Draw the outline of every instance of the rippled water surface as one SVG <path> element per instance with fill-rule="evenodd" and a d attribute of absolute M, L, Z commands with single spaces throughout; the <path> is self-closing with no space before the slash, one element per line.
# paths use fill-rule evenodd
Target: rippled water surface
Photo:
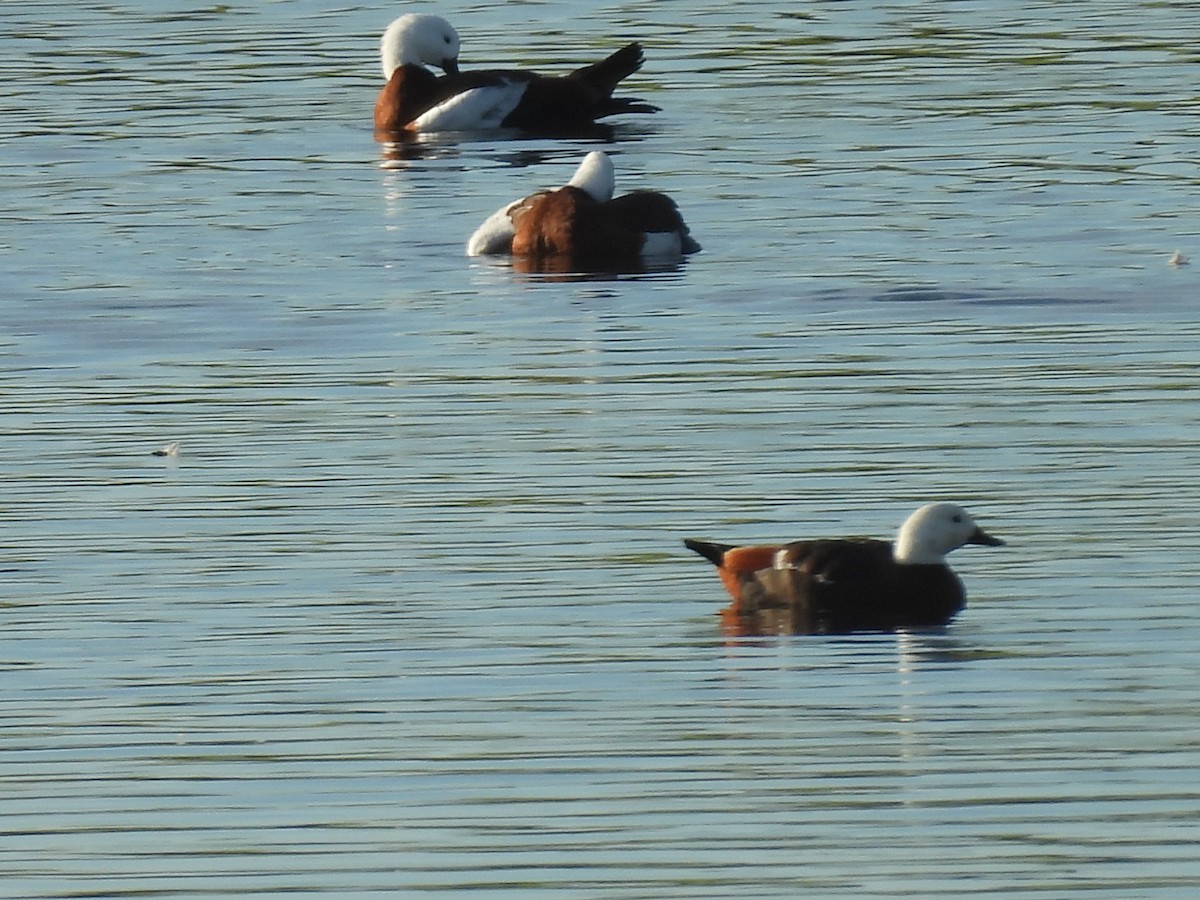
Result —
<path fill-rule="evenodd" d="M 618 185 L 671 192 L 705 250 L 677 270 L 615 280 L 535 278 L 463 257 L 466 235 L 500 203 L 567 178 L 592 141 L 436 139 L 390 154 L 371 139 L 378 34 L 400 7 L 303 2 L 225 6 L 11 3 L 0 5 L 2 401 L 0 897 L 454 896 L 622 898 L 852 896 L 1188 897 L 1200 888 L 1198 584 L 1200 363 L 1196 265 L 1170 266 L 1172 252 L 1198 256 L 1198 14 L 1185 2 L 692 4 L 542 2 L 442 7 L 464 35 L 463 63 L 564 70 L 638 38 L 648 61 L 626 88 L 664 111 L 615 125 Z M 749 540 L 892 531 L 918 503 L 957 498 L 1009 546 L 954 554 L 971 599 L 957 622 L 937 634 L 735 638 L 720 631 L 721 584 L 681 537 Z"/>

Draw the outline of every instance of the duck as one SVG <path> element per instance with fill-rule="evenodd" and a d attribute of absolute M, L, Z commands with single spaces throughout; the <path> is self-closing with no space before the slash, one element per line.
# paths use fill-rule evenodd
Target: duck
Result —
<path fill-rule="evenodd" d="M 673 199 L 657 191 L 640 190 L 615 198 L 615 173 L 611 158 L 601 150 L 588 153 L 566 185 L 558 189 L 540 191 L 502 206 L 478 227 L 467 242 L 467 256 L 511 255 L 523 271 L 641 271 L 648 267 L 668 265 L 702 249 L 691 235 Z"/>
<path fill-rule="evenodd" d="M 374 112 L 375 135 L 381 140 L 403 139 L 416 133 L 470 131 L 505 128 L 545 134 L 571 133 L 594 126 L 597 119 L 620 113 L 654 113 L 658 108 L 639 99 L 612 97 L 618 83 L 640 68 L 644 60 L 641 44 L 630 43 L 599 62 L 578 69 L 564 76 L 545 76 L 526 70 L 484 70 L 468 72 L 459 71 L 460 36 L 447 20 L 434 14 L 408 13 L 393 20 L 382 35 L 380 47 L 381 66 L 386 84 L 377 96 Z M 438 77 L 429 67 L 441 69 L 444 74 Z"/>
<path fill-rule="evenodd" d="M 683 545 L 713 563 L 733 602 L 722 614 L 724 622 L 738 626 L 741 633 L 780 631 L 798 634 L 836 634 L 863 631 L 891 631 L 907 628 L 932 628 L 947 625 L 966 605 L 964 584 L 946 563 L 947 554 L 966 545 L 1003 546 L 1006 542 L 984 531 L 962 506 L 947 501 L 923 504 L 903 522 L 894 541 L 866 538 L 814 539 L 782 544 L 739 546 L 685 538 Z"/>

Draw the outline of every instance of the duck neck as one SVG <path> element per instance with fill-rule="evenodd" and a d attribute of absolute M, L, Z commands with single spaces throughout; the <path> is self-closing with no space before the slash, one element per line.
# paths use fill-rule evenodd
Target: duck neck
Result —
<path fill-rule="evenodd" d="M 604 203 L 612 199 L 615 188 L 615 177 L 613 164 L 606 154 L 599 151 L 594 151 L 588 155 L 575 172 L 567 185 L 582 190 L 599 203 Z"/>
<path fill-rule="evenodd" d="M 401 24 L 394 23 L 385 33 L 381 41 L 380 54 L 382 71 L 385 80 L 389 80 L 396 69 L 407 63 L 412 62 L 417 58 L 412 47 L 412 38 L 408 29 Z"/>
<path fill-rule="evenodd" d="M 945 555 L 929 546 L 927 542 L 921 541 L 911 528 L 902 527 L 893 545 L 893 558 L 896 563 L 903 565 L 946 565 Z"/>

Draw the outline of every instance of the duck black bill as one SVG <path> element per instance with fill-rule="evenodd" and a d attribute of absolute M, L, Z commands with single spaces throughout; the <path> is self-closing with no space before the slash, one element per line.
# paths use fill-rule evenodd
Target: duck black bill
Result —
<path fill-rule="evenodd" d="M 978 527 L 966 543 L 975 545 L 996 546 L 1005 546 L 1005 541 L 989 534 Z"/>

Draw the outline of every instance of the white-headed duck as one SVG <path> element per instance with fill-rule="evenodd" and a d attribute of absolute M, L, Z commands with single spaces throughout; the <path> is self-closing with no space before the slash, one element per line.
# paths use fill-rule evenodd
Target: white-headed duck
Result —
<path fill-rule="evenodd" d="M 589 152 L 565 187 L 554 190 L 541 191 L 506 205 L 489 217 L 472 235 L 467 246 L 467 255 L 511 255 L 522 270 L 566 272 L 640 271 L 647 267 L 675 264 L 685 255 L 700 250 L 672 199 L 656 191 L 636 191 L 613 199 L 615 180 L 612 160 L 602 151 Z"/>
<path fill-rule="evenodd" d="M 444 18 L 426 14 L 405 14 L 391 22 L 381 39 L 381 63 L 386 84 L 377 97 L 374 114 L 375 134 L 382 140 L 399 139 L 416 133 L 510 128 L 546 134 L 570 133 L 593 125 L 597 119 L 620 113 L 650 113 L 658 108 L 634 98 L 616 98 L 612 95 L 618 83 L 638 69 L 643 63 L 642 47 L 636 43 L 629 44 L 603 60 L 558 77 L 544 76 L 525 70 L 487 70 L 460 72 L 458 66 L 460 39 L 454 28 Z M 439 67 L 445 74 L 437 77 L 427 66 Z"/>
<path fill-rule="evenodd" d="M 923 505 L 903 523 L 894 542 L 867 538 L 821 539 L 774 545 L 735 546 L 688 539 L 684 545 L 714 563 L 734 603 L 722 613 L 727 624 L 738 630 L 801 633 L 839 633 L 943 626 L 965 607 L 965 587 L 944 559 L 949 552 L 968 544 L 999 546 L 1005 543 L 982 530 L 962 506 L 942 502 Z"/>

